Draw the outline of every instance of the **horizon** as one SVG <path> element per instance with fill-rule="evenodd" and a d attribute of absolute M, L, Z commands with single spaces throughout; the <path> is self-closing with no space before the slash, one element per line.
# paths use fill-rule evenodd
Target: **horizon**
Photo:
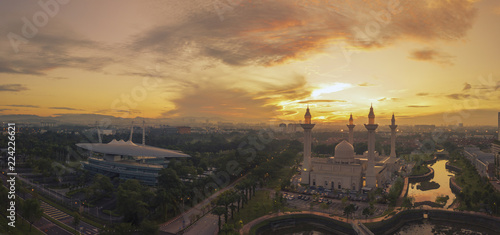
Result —
<path fill-rule="evenodd" d="M 496 45 L 500 38 L 500 32 L 491 30 L 500 23 L 500 3 L 492 0 L 392 1 L 388 4 L 379 1 L 321 2 L 307 3 L 303 1 L 237 1 L 230 3 L 200 0 L 188 3 L 178 0 L 168 4 L 158 1 L 139 2 L 131 1 L 82 2 L 72 1 L 46 1 L 46 5 L 15 1 L 0 3 L 0 18 L 5 24 L 0 28 L 5 37 L 0 38 L 0 46 L 5 52 L 0 58 L 0 115 L 35 115 L 43 117 L 71 114 L 95 114 L 126 118 L 175 119 L 190 118 L 219 118 L 233 122 L 260 123 L 275 120 L 302 121 L 306 106 L 310 105 L 313 122 L 344 125 L 352 112 L 356 124 L 366 123 L 370 105 L 374 107 L 376 122 L 386 125 L 394 112 L 397 125 L 417 125 L 421 124 L 474 126 L 478 125 L 497 126 L 500 94 L 500 48 Z"/>

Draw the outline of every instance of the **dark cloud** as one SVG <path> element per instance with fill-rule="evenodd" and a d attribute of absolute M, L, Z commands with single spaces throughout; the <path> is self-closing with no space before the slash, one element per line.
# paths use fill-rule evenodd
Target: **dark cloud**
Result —
<path fill-rule="evenodd" d="M 409 105 L 406 107 L 415 108 L 425 108 L 430 107 L 432 106 L 420 105 Z"/>
<path fill-rule="evenodd" d="M 417 93 L 416 96 L 428 96 L 429 94 L 430 93 L 422 92 L 421 93 Z"/>
<path fill-rule="evenodd" d="M 309 3 L 284 0 L 276 1 L 251 1 L 226 11 L 222 21 L 218 14 L 209 14 L 200 8 L 190 9 L 189 16 L 176 23 L 169 22 L 162 26 L 158 26 L 137 35 L 131 46 L 133 50 L 159 53 L 180 59 L 184 56 L 197 56 L 208 59 L 214 59 L 230 65 L 238 66 L 254 64 L 268 66 L 285 62 L 294 59 L 305 59 L 309 54 L 321 52 L 340 40 L 346 40 L 348 44 L 361 48 L 385 47 L 400 39 L 414 38 L 422 41 L 455 40 L 463 38 L 474 22 L 476 11 L 471 2 L 464 0 L 437 0 L 430 4 L 425 1 L 413 0 L 401 2 L 394 14 L 388 12 L 389 7 L 386 1 L 371 1 L 357 0 L 342 2 L 321 1 Z M 450 58 L 445 59 L 445 55 L 439 54 L 416 52 L 415 58 L 426 59 L 438 57 L 440 63 L 446 63 Z M 377 24 L 378 32 L 366 31 L 367 25 Z M 380 13 L 374 17 L 370 12 Z"/>
<path fill-rule="evenodd" d="M 434 62 L 443 65 L 453 65 L 453 61 L 452 60 L 453 56 L 451 56 L 445 53 L 432 49 L 422 49 L 420 50 L 416 50 L 412 51 L 409 57 L 410 58 L 414 60 Z"/>
<path fill-rule="evenodd" d="M 469 98 L 472 96 L 468 94 L 460 94 L 456 93 L 454 94 L 450 94 L 445 97 L 447 97 L 451 99 L 459 100 Z"/>
<path fill-rule="evenodd" d="M 49 109 L 63 110 L 78 111 L 83 111 L 83 109 L 78 109 L 67 107 L 49 107 Z"/>
<path fill-rule="evenodd" d="M 303 103 L 307 104 L 312 103 L 323 103 L 338 102 L 347 102 L 344 100 L 303 100 L 305 101 L 296 102 L 299 103 Z"/>
<path fill-rule="evenodd" d="M 465 83 L 464 86 L 465 87 L 461 90 L 463 91 L 467 91 L 471 89 L 471 84 L 467 83 Z"/>
<path fill-rule="evenodd" d="M 281 113 L 291 111 L 296 114 L 296 110 L 284 110 L 282 106 L 274 103 L 278 100 L 301 100 L 309 97 L 311 92 L 306 87 L 306 81 L 304 76 L 292 76 L 278 79 L 274 78 L 265 78 L 270 81 L 277 80 L 275 83 L 261 83 L 260 81 L 238 88 L 230 88 L 218 85 L 232 81 L 234 77 L 230 76 L 225 80 L 220 77 L 207 77 L 206 80 L 198 81 L 196 86 L 186 87 L 183 92 L 179 97 L 172 99 L 168 99 L 173 103 L 174 108 L 163 113 L 163 117 L 192 116 L 206 116 L 204 117 L 218 116 L 224 118 L 243 121 L 248 120 L 267 119 Z M 246 81 L 251 80 L 251 78 L 245 78 Z M 285 79 L 288 82 L 281 82 Z M 199 75 L 191 75 L 195 77 Z M 185 79 L 189 80 L 189 77 Z M 252 90 L 258 90 L 257 92 Z"/>
<path fill-rule="evenodd" d="M 6 50 L 4 54 L 0 55 L 0 73 L 36 75 L 45 75 L 48 71 L 59 68 L 74 68 L 91 71 L 100 71 L 108 65 L 117 61 L 114 56 L 110 56 L 111 50 L 104 45 L 84 38 L 84 37 L 66 29 L 55 30 L 48 28 L 44 28 L 44 30 L 39 30 L 38 34 L 29 40 L 27 44 L 20 44 L 18 53 L 13 51 L 8 40 L 0 42 L 0 46 L 4 46 Z M 61 77 L 56 77 L 53 79 L 58 79 Z"/>
<path fill-rule="evenodd" d="M 0 85 L 0 92 L 4 91 L 13 92 L 18 92 L 22 91 L 29 90 L 25 85 L 21 84 L 2 84 L 4 85 Z"/>
<path fill-rule="evenodd" d="M 18 107 L 33 108 L 40 108 L 40 106 L 34 105 L 4 105 L 3 106 L 14 107 Z"/>

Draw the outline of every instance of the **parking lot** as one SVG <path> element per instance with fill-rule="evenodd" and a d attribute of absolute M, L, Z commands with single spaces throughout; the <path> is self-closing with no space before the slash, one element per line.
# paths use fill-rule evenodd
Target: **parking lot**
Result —
<path fill-rule="evenodd" d="M 315 197 L 312 195 L 300 194 L 298 193 L 282 192 L 284 197 L 287 199 L 288 206 L 299 210 L 308 211 L 313 211 L 331 214 L 338 216 L 343 216 L 344 207 L 340 199 L 335 199 L 319 196 Z M 370 206 L 369 202 L 357 201 L 348 201 L 347 203 L 355 204 L 358 209 L 354 212 L 352 216 L 358 219 L 363 219 L 366 217 L 362 213 L 363 208 Z M 374 214 L 369 217 L 374 217 L 382 214 L 389 207 L 385 204 L 374 204 Z M 323 205 L 326 204 L 327 206 Z"/>

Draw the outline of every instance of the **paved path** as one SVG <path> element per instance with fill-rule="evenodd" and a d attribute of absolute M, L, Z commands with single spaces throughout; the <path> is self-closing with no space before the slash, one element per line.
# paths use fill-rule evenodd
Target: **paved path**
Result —
<path fill-rule="evenodd" d="M 180 215 L 173 219 L 159 226 L 161 231 L 170 233 L 175 234 L 182 230 L 190 224 L 190 218 L 194 215 L 202 215 L 202 208 L 207 205 L 209 205 L 212 200 L 216 199 L 218 195 L 225 191 L 232 189 L 235 185 L 246 177 L 246 175 L 241 177 L 226 187 L 218 191 L 207 198 L 205 200 L 184 212 Z M 213 217 L 210 216 L 212 214 L 209 213 L 196 222 L 196 223 L 189 228 L 189 231 L 214 231 L 218 229 L 218 219 L 216 216 L 216 221 L 214 225 L 213 221 Z M 199 233 L 202 234 L 208 234 L 206 233 Z M 209 216 L 209 217 L 205 219 L 208 215 Z"/>

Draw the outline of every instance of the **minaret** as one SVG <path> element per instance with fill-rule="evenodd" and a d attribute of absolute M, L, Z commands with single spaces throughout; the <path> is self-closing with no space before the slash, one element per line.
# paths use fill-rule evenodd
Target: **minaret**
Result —
<path fill-rule="evenodd" d="M 129 140 L 132 144 L 133 131 L 134 127 L 133 122 L 132 120 L 131 130 Z"/>
<path fill-rule="evenodd" d="M 302 171 L 301 175 L 303 184 L 309 184 L 310 186 L 310 172 L 312 171 L 311 164 L 311 141 L 312 143 L 311 131 L 315 125 L 316 124 L 311 124 L 311 115 L 309 111 L 309 106 L 307 106 L 307 108 L 305 116 L 304 115 L 305 120 L 305 124 L 301 124 L 301 126 L 304 130 L 304 145 L 303 158 L 304 158 L 302 167 Z"/>
<path fill-rule="evenodd" d="M 347 126 L 349 129 L 349 138 L 348 140 L 351 145 L 355 144 L 354 143 L 353 138 L 353 130 L 355 126 L 353 123 L 353 121 L 352 112 L 349 119 L 349 124 Z"/>
<path fill-rule="evenodd" d="M 369 121 L 368 124 L 365 124 L 365 127 L 368 131 L 368 159 L 366 172 L 365 176 L 366 180 L 366 187 L 376 188 L 375 161 L 375 130 L 376 130 L 378 126 L 375 122 L 375 116 L 373 111 L 373 107 L 371 105 L 370 110 L 368 117 Z"/>
<path fill-rule="evenodd" d="M 142 145 L 145 145 L 145 122 L 143 119 L 143 126 L 142 141 Z"/>
<path fill-rule="evenodd" d="M 395 118 L 394 113 L 393 113 L 391 121 L 391 125 L 388 126 L 391 128 L 391 151 L 390 156 L 391 158 L 395 158 L 396 156 L 395 147 L 396 135 L 396 131 L 397 125 L 395 125 Z"/>

